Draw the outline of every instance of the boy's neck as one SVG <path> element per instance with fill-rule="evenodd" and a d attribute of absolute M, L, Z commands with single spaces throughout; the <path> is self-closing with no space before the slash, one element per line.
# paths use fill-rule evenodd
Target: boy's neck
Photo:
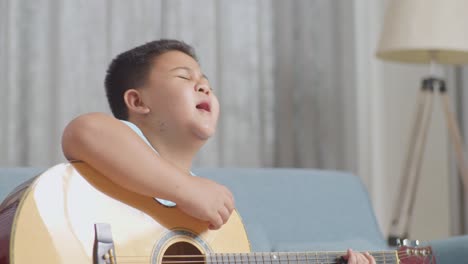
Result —
<path fill-rule="evenodd" d="M 189 173 L 191 169 L 193 160 L 198 152 L 205 142 L 200 140 L 192 139 L 187 138 L 186 140 L 167 138 L 161 135 L 156 134 L 153 129 L 142 124 L 136 124 L 142 131 L 145 136 L 153 147 L 158 152 L 161 157 L 183 171 Z"/>
<path fill-rule="evenodd" d="M 189 174 L 191 169 L 193 160 L 195 156 L 199 149 L 189 149 L 186 147 L 183 148 L 172 145 L 165 144 L 160 140 L 148 138 L 151 144 L 158 152 L 163 159 L 169 162 L 181 170 Z"/>

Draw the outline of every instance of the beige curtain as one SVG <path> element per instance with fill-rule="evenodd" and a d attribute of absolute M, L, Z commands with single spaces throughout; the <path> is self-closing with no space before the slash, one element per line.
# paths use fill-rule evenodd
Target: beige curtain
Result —
<path fill-rule="evenodd" d="M 247 0 L 201 0 L 193 1 L 171 0 L 110 1 L 98 0 L 27 0 L 23 1 L 0 0 L 0 112 L 0 166 L 38 166 L 45 167 L 64 161 L 61 153 L 60 139 L 63 128 L 74 117 L 85 112 L 96 111 L 109 112 L 103 88 L 103 78 L 108 63 L 117 53 L 147 41 L 159 38 L 177 38 L 192 44 L 198 52 L 202 65 L 214 86 L 222 104 L 222 113 L 217 134 L 204 148 L 197 159 L 196 166 L 311 167 L 333 169 L 355 170 L 355 90 L 353 76 L 353 30 L 352 1 L 304 0 L 299 1 Z"/>

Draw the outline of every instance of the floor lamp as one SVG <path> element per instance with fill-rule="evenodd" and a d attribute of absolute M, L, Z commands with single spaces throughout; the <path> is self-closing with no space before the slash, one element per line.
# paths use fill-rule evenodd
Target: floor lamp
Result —
<path fill-rule="evenodd" d="M 407 238 L 412 215 L 416 191 L 419 180 L 421 165 L 432 109 L 432 104 L 434 97 L 440 97 L 443 105 L 447 127 L 456 154 L 457 164 L 463 183 L 465 193 L 468 193 L 468 168 L 466 164 L 464 146 L 459 127 L 447 94 L 447 88 L 444 80 L 440 75 L 436 75 L 434 69 L 435 65 L 443 64 L 456 65 L 468 63 L 468 0 L 389 0 L 385 16 L 383 28 L 376 55 L 379 59 L 400 62 L 430 64 L 431 74 L 422 81 L 417 106 L 415 120 L 412 130 L 402 174 L 400 189 L 401 195 L 398 196 L 393 213 L 388 243 L 395 246 L 397 239 Z"/>

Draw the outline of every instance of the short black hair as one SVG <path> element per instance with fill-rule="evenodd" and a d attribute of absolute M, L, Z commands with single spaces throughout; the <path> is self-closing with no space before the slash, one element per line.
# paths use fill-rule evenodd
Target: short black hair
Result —
<path fill-rule="evenodd" d="M 139 88 L 145 84 L 155 58 L 169 51 L 180 51 L 190 56 L 197 61 L 198 61 L 194 48 L 182 41 L 169 39 L 162 39 L 146 43 L 124 52 L 115 57 L 109 65 L 105 79 L 105 86 L 106 94 L 111 111 L 116 118 L 124 120 L 128 120 L 128 110 L 124 100 L 124 95 L 127 90 Z"/>

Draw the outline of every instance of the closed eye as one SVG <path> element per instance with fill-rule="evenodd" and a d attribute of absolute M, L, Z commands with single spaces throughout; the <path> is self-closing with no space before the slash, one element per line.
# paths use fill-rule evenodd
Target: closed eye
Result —
<path fill-rule="evenodd" d="M 190 80 L 190 78 L 186 76 L 178 76 L 176 77 L 180 78 L 187 80 Z"/>

